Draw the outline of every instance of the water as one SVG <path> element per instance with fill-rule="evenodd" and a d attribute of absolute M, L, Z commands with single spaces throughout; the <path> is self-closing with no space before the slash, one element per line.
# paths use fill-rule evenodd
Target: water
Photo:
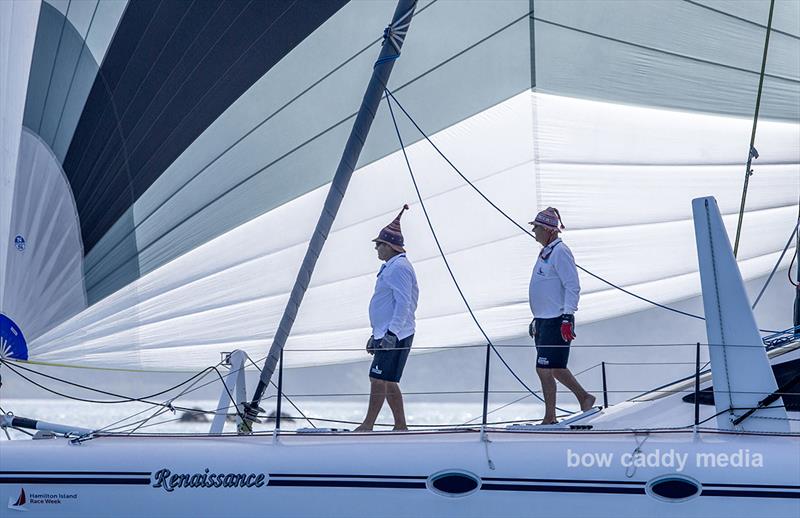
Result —
<path fill-rule="evenodd" d="M 179 420 L 183 412 L 178 409 L 175 414 L 168 410 L 161 409 L 160 415 L 153 416 L 160 408 L 143 403 L 101 404 L 66 400 L 42 399 L 4 399 L 0 404 L 4 412 L 11 412 L 16 416 L 91 429 L 111 429 L 117 427 L 115 431 L 126 431 L 141 423 L 138 432 L 166 433 L 208 433 L 212 416 L 205 422 L 187 422 Z M 433 426 L 480 423 L 481 403 L 415 401 L 410 397 L 405 406 L 409 426 Z M 317 427 L 354 428 L 363 418 L 368 403 L 364 400 L 338 401 L 295 401 L 299 408 L 307 417 L 320 419 L 313 422 Z M 489 422 L 522 420 L 533 422 L 542 417 L 542 406 L 525 400 L 494 412 L 489 417 Z M 217 407 L 218 400 L 182 400 L 174 403 L 175 406 L 211 410 Z M 291 430 L 310 426 L 307 420 L 282 420 L 281 429 Z M 393 420 L 387 404 L 385 404 L 377 422 L 391 426 Z M 299 417 L 298 412 L 284 400 L 282 413 Z M 254 425 L 256 430 L 270 430 L 275 427 L 272 421 Z M 235 432 L 235 423 L 226 421 L 224 432 Z M 22 432 L 8 430 L 12 438 L 26 438 Z M 490 410 L 501 407 L 505 403 L 499 401 L 489 406 Z M 262 405 L 270 413 L 275 407 Z M 6 434 L 0 434 L 0 440 L 7 440 Z M 390 428 L 377 426 L 376 431 Z M 321 419 L 325 419 L 342 422 L 326 422 Z M 575 410 L 570 405 L 559 405 Z M 136 423 L 147 418 L 146 422 Z"/>

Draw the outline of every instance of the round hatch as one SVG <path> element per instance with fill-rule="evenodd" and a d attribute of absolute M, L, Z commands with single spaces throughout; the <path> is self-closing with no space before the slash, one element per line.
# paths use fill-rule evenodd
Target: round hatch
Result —
<path fill-rule="evenodd" d="M 470 495 L 480 489 L 481 483 L 480 477 L 469 472 L 461 470 L 444 470 L 429 476 L 426 482 L 428 489 L 437 494 L 448 497 L 461 497 Z"/>
<path fill-rule="evenodd" d="M 645 489 L 648 495 L 663 501 L 676 502 L 682 502 L 687 501 L 697 496 L 701 493 L 702 489 L 700 482 L 688 476 L 677 474 L 671 474 L 656 478 L 648 482 Z"/>

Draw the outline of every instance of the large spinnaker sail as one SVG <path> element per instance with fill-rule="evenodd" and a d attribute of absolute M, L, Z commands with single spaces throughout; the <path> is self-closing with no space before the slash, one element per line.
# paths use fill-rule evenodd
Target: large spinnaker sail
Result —
<path fill-rule="evenodd" d="M 204 34 L 191 23 L 201 12 L 141 12 L 142 6 L 118 1 L 116 15 L 101 15 L 105 2 L 99 2 L 94 19 L 45 0 L 35 30 L 26 101 L 3 133 L 27 141 L 3 156 L 4 213 L 0 275 L 0 309 L 24 331 L 32 360 L 107 367 L 194 370 L 219 361 L 219 352 L 241 347 L 257 359 L 268 349 L 373 63 L 379 39 L 374 30 L 390 17 L 395 2 L 329 3 L 265 72 L 231 76 L 253 82 L 238 93 L 214 87 L 220 71 L 193 55 L 197 47 L 172 48 L 174 27 L 161 36 L 167 52 L 107 85 L 78 65 L 89 49 L 99 71 L 120 66 L 121 53 L 143 38 L 132 21 L 176 15 L 182 29 Z M 528 221 L 538 208 L 553 204 L 564 215 L 569 243 L 582 266 L 641 295 L 666 303 L 699 294 L 689 200 L 714 192 L 729 230 L 734 227 L 757 87 L 768 2 L 534 2 L 481 2 L 420 2 L 410 39 L 394 72 L 394 93 L 462 171 L 518 222 Z M 362 360 L 361 346 L 368 331 L 366 308 L 378 265 L 369 241 L 401 203 L 415 199 L 386 109 L 381 108 L 289 340 L 287 366 Z M 440 159 L 405 120 L 400 125 L 436 229 L 477 315 L 494 342 L 520 340 L 529 318 L 525 292 L 536 245 L 481 201 Z M 761 277 L 772 268 L 795 222 L 800 181 L 800 8 L 795 2 L 777 2 L 757 143 L 760 155 L 748 197 L 739 262 L 745 280 Z M 443 268 L 421 214 L 413 204 L 403 224 L 421 286 L 416 347 L 482 343 Z M 584 275 L 580 318 L 583 323 L 625 315 L 647 305 Z M 74 245 L 54 226 L 53 201 L 18 179 L 34 170 L 45 186 L 64 185 L 58 207 L 75 211 Z M 87 43 L 55 52 L 53 20 L 69 23 Z M 64 100 L 45 91 L 73 72 L 76 79 Z M 210 15 L 208 30 L 237 15 L 223 4 Z M 207 80 L 203 95 L 186 96 L 180 86 L 190 79 Z M 75 123 L 71 137 L 59 128 L 58 116 Z M 92 135 L 112 135 L 118 140 L 107 146 Z M 78 261 L 66 264 L 66 249 L 77 251 Z M 17 234 L 26 240 L 24 253 L 13 245 Z M 197 117 L 207 106 L 213 118 Z M 161 110 L 175 119 L 158 119 Z"/>

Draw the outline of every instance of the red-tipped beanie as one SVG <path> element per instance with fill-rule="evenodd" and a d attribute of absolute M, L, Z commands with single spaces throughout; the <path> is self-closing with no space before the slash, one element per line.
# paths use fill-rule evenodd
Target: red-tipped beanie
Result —
<path fill-rule="evenodd" d="M 558 232 L 565 228 L 562 221 L 558 209 L 551 207 L 549 207 L 538 213 L 535 219 L 528 223 L 535 226 L 538 225 L 551 230 Z"/>
<path fill-rule="evenodd" d="M 392 222 L 381 230 L 378 237 L 372 240 L 375 242 L 383 242 L 389 245 L 396 251 L 401 253 L 405 253 L 403 236 L 401 230 L 400 219 L 404 211 L 409 209 L 408 204 L 405 204 L 400 212 Z"/>

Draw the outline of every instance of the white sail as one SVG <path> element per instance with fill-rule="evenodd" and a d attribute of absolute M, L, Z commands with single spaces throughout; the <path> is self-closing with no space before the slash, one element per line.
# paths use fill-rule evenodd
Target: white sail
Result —
<path fill-rule="evenodd" d="M 178 29 L 206 34 L 191 25 L 203 12 L 133 12 L 134 6 L 74 32 L 80 36 L 104 29 L 110 36 L 95 63 L 118 83 L 94 86 L 84 99 L 41 100 L 42 58 L 53 29 L 39 15 L 25 115 L 40 114 L 37 128 L 23 116 L 18 130 L 43 150 L 18 154 L 16 172 L 51 170 L 41 181 L 50 185 L 66 178 L 62 206 L 76 210 L 77 279 L 68 276 L 52 291 L 54 273 L 64 274 L 68 254 L 48 253 L 34 238 L 48 228 L 52 200 L 13 187 L 10 222 L 2 235 L 9 258 L 0 270 L 0 309 L 26 333 L 30 360 L 108 367 L 193 370 L 218 362 L 220 352 L 241 349 L 260 359 L 270 344 L 348 130 L 378 44 L 373 29 L 389 18 L 394 2 L 350 2 L 295 27 L 296 44 L 269 58 L 275 62 L 239 92 L 227 91 L 215 81 L 221 70 L 237 70 L 232 59 L 214 68 L 166 35 L 147 33 L 166 49 L 151 65 L 117 71 L 120 49 L 135 47 L 134 14 L 179 19 Z M 559 207 L 567 227 L 565 235 L 581 266 L 643 296 L 667 303 L 700 294 L 689 201 L 713 192 L 729 231 L 735 227 L 754 106 L 768 5 L 762 3 L 614 2 L 534 2 L 481 2 L 439 2 L 421 2 L 410 38 L 389 87 L 435 142 L 475 185 L 520 224 L 548 205 Z M 384 104 L 380 111 L 287 345 L 287 366 L 361 360 L 368 327 L 366 308 L 378 263 L 369 241 L 405 201 L 411 205 L 402 227 L 421 284 L 416 348 L 483 343 L 441 262 L 419 205 Z M 400 121 L 410 158 L 435 229 L 478 319 L 492 340 L 513 342 L 525 336 L 528 321 L 527 282 L 538 246 L 482 201 L 404 120 Z M 770 272 L 795 222 L 800 191 L 800 35 L 796 2 L 777 2 L 756 144 L 759 154 L 748 197 L 738 264 L 746 281 Z M 583 274 L 580 322 L 598 321 L 644 309 L 646 304 Z M 70 138 L 50 130 L 62 112 L 78 115 Z M 52 64 L 79 62 L 63 51 L 50 59 L 50 77 L 70 76 Z M 13 247 L 15 235 L 29 236 L 24 254 Z M 101 94 L 106 85 L 117 103 L 116 115 Z M 207 86 L 188 100 L 188 80 Z M 234 13 L 215 12 L 205 31 Z M 261 32 L 251 34 L 254 48 L 271 40 Z M 57 20 L 57 10 L 45 0 L 41 12 Z M 83 78 L 83 68 L 63 66 Z"/>

